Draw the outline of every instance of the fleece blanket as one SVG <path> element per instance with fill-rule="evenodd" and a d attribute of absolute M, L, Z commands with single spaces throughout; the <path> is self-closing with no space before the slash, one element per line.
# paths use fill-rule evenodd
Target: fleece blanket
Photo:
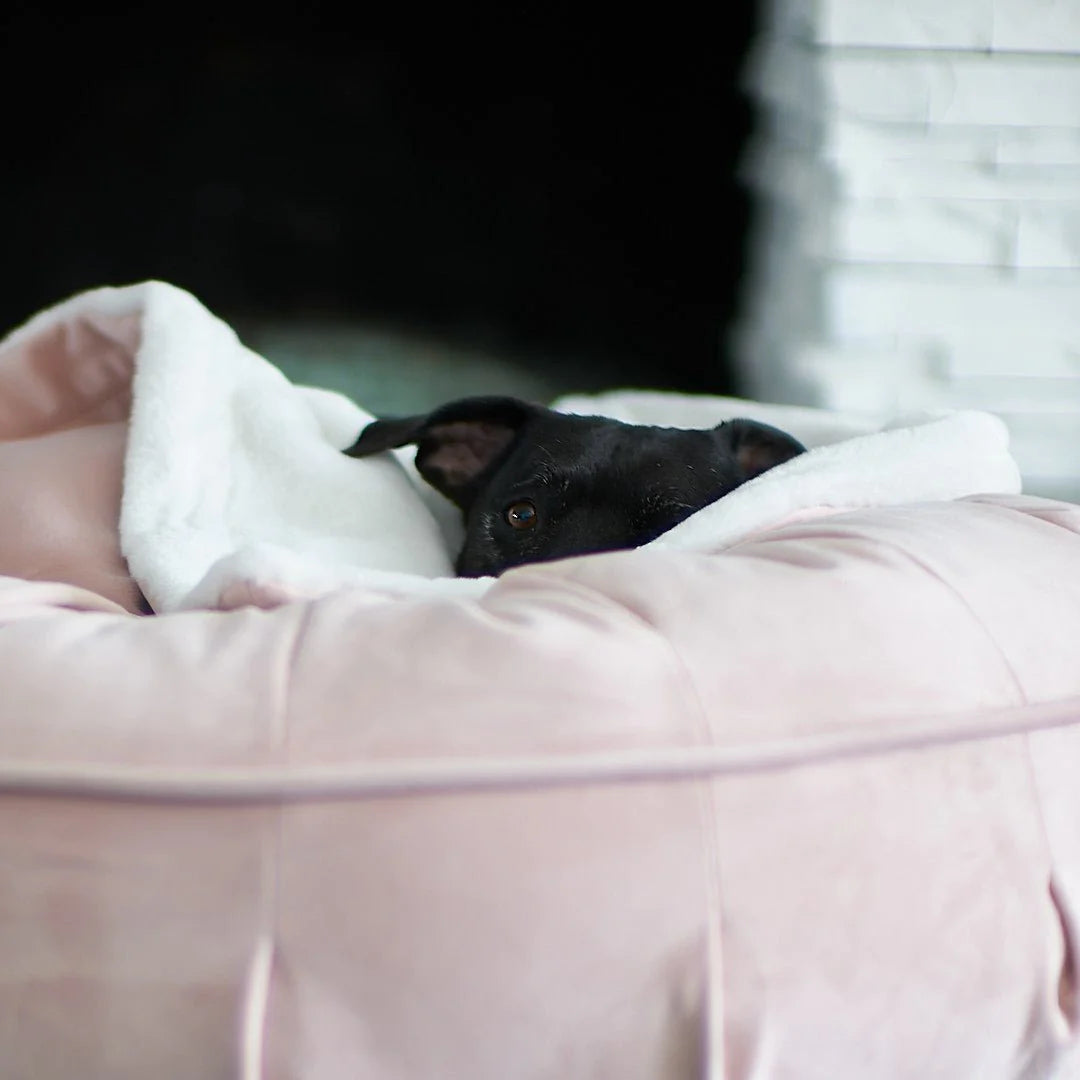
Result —
<path fill-rule="evenodd" d="M 251 550 L 250 564 L 273 574 L 275 552 L 295 576 L 305 565 L 314 571 L 306 585 L 327 588 L 358 568 L 438 578 L 452 573 L 445 539 L 403 469 L 392 457 L 353 462 L 340 453 L 372 417 L 345 396 L 292 385 L 275 366 L 243 345 L 233 330 L 184 290 L 162 282 L 147 282 L 123 288 L 103 288 L 80 294 L 36 316 L 8 337 L 3 346 L 32 351 L 58 333 L 87 322 L 115 337 L 133 367 L 120 525 L 121 547 L 132 574 L 155 611 L 170 611 L 190 604 L 189 595 L 218 561 Z"/>
<path fill-rule="evenodd" d="M 371 415 L 340 394 L 293 385 L 271 363 L 242 344 L 234 330 L 183 289 L 158 281 L 85 292 L 39 314 L 9 336 L 4 345 L 31 348 L 75 323 L 96 320 L 128 345 L 133 370 L 120 525 L 121 548 L 132 574 L 155 611 L 278 604 L 360 584 L 374 601 L 404 596 L 477 595 L 491 582 L 455 579 L 450 568 L 461 529 L 449 504 L 417 478 L 408 451 L 362 460 L 349 459 L 339 452 L 353 441 Z M 704 427 L 738 415 L 759 419 L 787 430 L 810 448 L 808 453 L 764 474 L 684 522 L 653 543 L 658 547 L 716 552 L 762 530 L 803 517 L 871 506 L 954 499 L 977 493 L 1019 493 L 1021 483 L 1003 422 L 989 414 L 966 412 L 896 419 L 846 416 L 810 409 L 721 398 L 620 390 L 603 396 L 561 398 L 555 408 L 673 426 Z"/>

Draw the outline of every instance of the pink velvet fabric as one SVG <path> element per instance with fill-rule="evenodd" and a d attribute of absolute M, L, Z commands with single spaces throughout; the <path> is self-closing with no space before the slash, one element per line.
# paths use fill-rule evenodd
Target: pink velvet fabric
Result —
<path fill-rule="evenodd" d="M 117 526 L 121 496 L 126 417 L 130 409 L 130 388 L 139 326 L 133 318 L 97 319 L 87 316 L 66 323 L 24 345 L 15 341 L 0 348 L 0 522 L 0 573 L 32 579 L 66 582 L 96 591 L 132 611 L 140 610 L 141 594 L 127 573 L 120 550 Z"/>
<path fill-rule="evenodd" d="M 1080 889 L 1080 507 L 1018 496 L 850 513 L 786 525 L 716 555 L 637 551 L 523 569 L 506 574 L 483 600 L 377 602 L 357 589 L 283 607 L 138 618 L 115 538 L 125 383 L 112 329 L 87 329 L 103 362 L 98 377 L 63 390 L 59 367 L 0 364 L 0 491 L 21 524 L 5 532 L 0 627 L 0 1076 L 31 1079 L 220 1077 L 325 1080 L 762 1077 L 837 1080 L 1076 1076 L 1076 933 Z"/>

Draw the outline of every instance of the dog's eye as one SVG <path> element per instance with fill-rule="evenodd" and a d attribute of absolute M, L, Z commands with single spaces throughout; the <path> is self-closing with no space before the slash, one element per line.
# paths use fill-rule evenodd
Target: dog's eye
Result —
<path fill-rule="evenodd" d="M 509 525 L 518 530 L 525 530 L 533 528 L 537 524 L 538 515 L 534 504 L 528 500 L 519 500 L 509 506 L 504 512 L 504 518 Z"/>

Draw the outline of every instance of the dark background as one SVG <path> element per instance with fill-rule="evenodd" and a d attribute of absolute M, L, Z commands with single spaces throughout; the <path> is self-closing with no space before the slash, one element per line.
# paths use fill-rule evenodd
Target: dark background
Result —
<path fill-rule="evenodd" d="M 723 338 L 738 299 L 748 201 L 732 175 L 749 127 L 749 110 L 737 87 L 753 24 L 752 5 L 736 3 L 691 23 L 629 26 L 626 17 L 595 28 L 521 18 L 505 24 L 414 25 L 407 33 L 331 23 L 319 8 L 274 20 L 185 13 L 182 30 L 169 24 L 169 9 L 148 7 L 106 17 L 15 5 L 3 16 L 0 86 L 6 116 L 2 184 L 6 280 L 0 294 L 0 321 L 5 329 L 78 289 L 156 277 L 180 284 L 228 319 L 331 317 L 401 327 L 543 364 L 546 358 L 573 356 L 608 370 L 619 383 L 731 392 Z"/>

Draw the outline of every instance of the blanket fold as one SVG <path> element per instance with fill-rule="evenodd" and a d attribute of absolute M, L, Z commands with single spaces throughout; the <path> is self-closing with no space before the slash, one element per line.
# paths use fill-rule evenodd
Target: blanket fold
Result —
<path fill-rule="evenodd" d="M 453 572 L 440 531 L 405 471 L 392 456 L 356 462 L 340 454 L 371 417 L 343 395 L 292 385 L 276 367 L 241 343 L 233 330 L 185 291 L 163 282 L 147 282 L 123 288 L 104 288 L 81 294 L 42 313 L 13 333 L 5 345 L 30 352 L 43 349 L 63 328 L 95 325 L 102 338 L 130 351 L 131 397 L 120 522 L 121 548 L 131 573 L 156 612 L 178 609 L 216 563 L 256 544 L 291 554 L 289 569 L 299 561 L 318 569 L 325 580 L 343 579 L 359 568 L 435 577 Z"/>
<path fill-rule="evenodd" d="M 136 582 L 157 612 L 196 607 L 274 606 L 291 599 L 321 595 L 346 585 L 364 586 L 375 600 L 404 596 L 477 596 L 491 583 L 452 578 L 452 540 L 440 526 L 439 495 L 419 489 L 415 471 L 399 454 L 356 460 L 341 455 L 371 416 L 341 394 L 293 385 L 271 363 L 243 345 L 233 330 L 182 288 L 154 281 L 82 293 L 41 313 L 10 335 L 1 348 L 39 361 L 77 333 L 87 334 L 84 349 L 111 349 L 108 367 L 112 381 L 130 379 L 130 403 L 119 528 L 122 553 Z M 1002 420 L 985 413 L 965 412 L 901 419 L 845 416 L 819 410 L 727 398 L 627 390 L 589 397 L 569 396 L 554 403 L 561 410 L 671 426 L 706 427 L 739 415 L 784 428 L 809 446 L 808 452 L 756 478 L 653 542 L 659 548 L 713 551 L 797 517 L 872 506 L 954 499 L 974 494 L 1020 492 L 1020 479 Z M 79 350 L 68 348 L 70 364 L 78 364 Z"/>

